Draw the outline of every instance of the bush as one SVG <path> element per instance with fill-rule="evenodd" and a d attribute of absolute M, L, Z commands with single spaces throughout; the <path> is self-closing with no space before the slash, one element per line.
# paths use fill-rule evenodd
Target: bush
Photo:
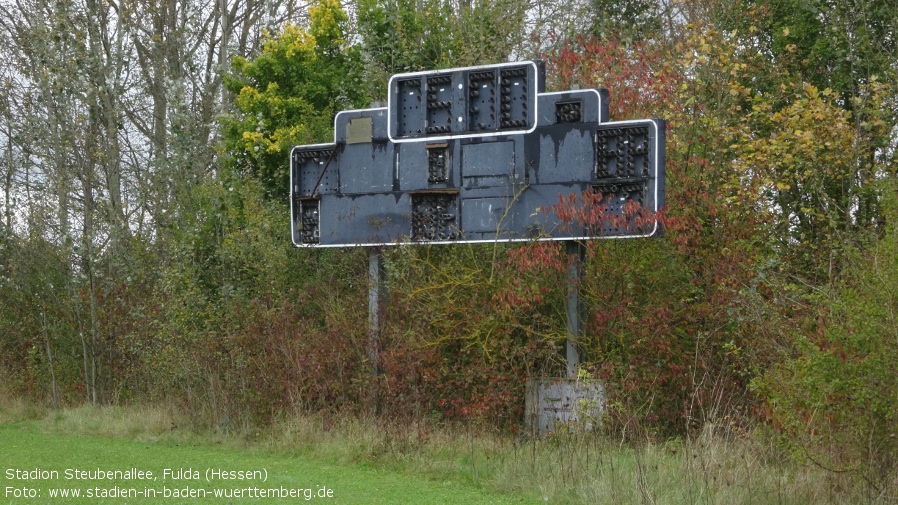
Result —
<path fill-rule="evenodd" d="M 883 190 L 888 226 L 884 236 L 863 252 L 856 253 L 839 286 L 832 294 L 833 300 L 819 308 L 825 321 L 817 331 L 797 338 L 794 346 L 796 355 L 772 368 L 755 381 L 756 390 L 766 399 L 765 419 L 779 434 L 781 440 L 795 456 L 834 471 L 851 472 L 866 483 L 874 498 L 894 487 L 898 469 L 898 379 L 898 299 L 895 295 L 895 287 L 898 283 L 898 210 L 893 183 Z"/>

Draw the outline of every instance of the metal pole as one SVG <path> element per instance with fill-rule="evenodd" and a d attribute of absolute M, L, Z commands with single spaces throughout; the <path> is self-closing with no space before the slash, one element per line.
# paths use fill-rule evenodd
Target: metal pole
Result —
<path fill-rule="evenodd" d="M 583 314 L 583 307 L 579 299 L 579 286 L 585 249 L 582 243 L 577 241 L 565 241 L 567 260 L 568 259 L 566 301 L 567 328 L 566 351 L 567 373 L 569 378 L 576 378 L 581 358 L 581 352 L 578 346 L 577 341 L 581 334 Z"/>
<path fill-rule="evenodd" d="M 383 307 L 383 300 L 386 296 L 386 288 L 385 284 L 386 272 L 382 259 L 382 250 L 378 247 L 370 247 L 368 251 L 368 261 L 369 265 L 368 272 L 369 323 L 368 338 L 368 353 L 371 366 L 371 372 L 374 376 L 379 375 L 379 353 L 381 348 L 380 337 L 381 332 L 380 323 Z"/>

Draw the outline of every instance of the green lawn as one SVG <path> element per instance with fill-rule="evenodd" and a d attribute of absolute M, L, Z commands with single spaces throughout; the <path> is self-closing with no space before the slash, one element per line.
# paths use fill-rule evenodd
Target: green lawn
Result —
<path fill-rule="evenodd" d="M 500 504 L 543 503 L 539 500 L 492 493 L 463 482 L 441 482 L 358 466 L 340 466 L 301 456 L 224 448 L 211 445 L 179 444 L 168 442 L 145 442 L 88 436 L 45 433 L 34 423 L 0 425 L 0 504 L 82 504 L 107 503 L 116 505 L 162 503 L 166 504 L 243 503 L 286 504 L 300 503 L 341 504 Z M 224 471 L 224 475 L 261 472 L 261 479 L 207 481 L 206 476 L 213 477 L 213 469 Z M 106 472 L 144 472 L 119 479 L 111 478 L 98 479 L 97 469 Z M 198 480 L 175 479 L 180 468 L 183 476 L 198 472 Z M 80 492 L 81 497 L 59 497 L 60 490 Z M 43 477 L 36 480 L 25 479 L 36 471 Z M 121 495 L 130 492 L 138 493 L 135 498 Z M 77 472 L 86 472 L 76 479 Z M 216 490 L 224 496 L 214 496 Z"/>

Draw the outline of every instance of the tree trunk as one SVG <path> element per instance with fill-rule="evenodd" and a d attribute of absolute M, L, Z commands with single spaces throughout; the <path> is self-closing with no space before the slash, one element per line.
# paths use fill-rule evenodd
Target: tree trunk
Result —
<path fill-rule="evenodd" d="M 51 390 L 54 409 L 59 407 L 58 385 L 55 373 L 55 368 L 52 355 L 48 329 L 47 326 L 46 315 L 42 310 L 41 314 L 42 324 L 42 331 L 44 339 L 45 349 L 47 356 L 49 369 L 51 380 Z"/>

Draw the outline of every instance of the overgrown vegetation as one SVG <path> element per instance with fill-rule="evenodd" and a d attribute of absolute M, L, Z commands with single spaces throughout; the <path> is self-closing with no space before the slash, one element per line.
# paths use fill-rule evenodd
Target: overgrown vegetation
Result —
<path fill-rule="evenodd" d="M 335 112 L 383 98 L 386 76 L 393 72 L 537 57 L 547 60 L 549 88 L 608 87 L 614 119 L 660 116 L 668 121 L 666 237 L 656 241 L 589 242 L 581 291 L 587 303 L 583 373 L 603 380 L 610 397 L 600 439 L 533 441 L 551 454 L 552 444 L 584 443 L 584 460 L 553 460 L 562 482 L 579 482 L 586 468 L 617 479 L 621 467 L 632 469 L 644 502 L 662 496 L 667 477 L 645 473 L 647 457 L 687 472 L 705 460 L 690 490 L 672 500 L 703 501 L 709 487 L 739 481 L 741 496 L 716 487 L 711 501 L 749 500 L 764 493 L 773 500 L 803 502 L 847 497 L 886 502 L 896 499 L 898 360 L 896 148 L 898 144 L 898 17 L 888 0 L 624 2 L 614 16 L 601 16 L 609 2 L 401 2 L 361 1 L 345 9 L 335 0 L 316 1 L 307 11 L 287 0 L 270 2 L 268 17 L 254 0 L 227 12 L 190 1 L 176 14 L 168 4 L 138 3 L 127 16 L 117 2 L 25 2 L 0 8 L 5 89 L 0 95 L 0 385 L 8 395 L 53 407 L 161 402 L 177 406 L 193 426 L 226 432 L 278 426 L 297 412 L 345 429 L 374 410 L 428 439 L 465 425 L 501 435 L 511 455 L 528 450 L 519 436 L 526 379 L 563 373 L 565 254 L 554 244 L 406 247 L 386 250 L 389 291 L 378 377 L 371 376 L 367 350 L 367 272 L 364 250 L 293 251 L 288 244 L 287 152 L 294 143 L 326 142 Z M 796 479 L 820 479 L 834 486 L 787 498 L 777 483 L 784 467 Z M 600 459 L 610 440 L 622 444 L 630 462 Z M 776 468 L 763 483 L 734 469 Z M 685 457 L 707 442 L 711 456 Z"/>
<path fill-rule="evenodd" d="M 386 471 L 405 481 L 435 480 L 504 494 L 509 499 L 533 498 L 538 502 L 566 504 L 709 503 L 790 503 L 892 503 L 895 496 L 869 486 L 855 486 L 849 474 L 832 472 L 814 465 L 801 465 L 763 437 L 733 429 L 729 422 L 705 426 L 694 440 L 674 439 L 656 442 L 643 439 L 628 442 L 594 433 L 559 432 L 547 438 L 509 437 L 486 431 L 480 426 L 457 424 L 449 428 L 426 421 L 410 423 L 360 417 L 302 414 L 282 419 L 270 426 L 249 431 L 194 431 L 189 420 L 177 408 L 137 406 L 123 407 L 85 405 L 77 408 L 52 410 L 33 406 L 26 410 L 21 402 L 0 402 L 0 420 L 36 433 L 126 438 L 141 441 L 140 451 L 146 451 L 145 443 L 189 448 L 183 459 L 190 463 L 190 449 L 205 454 L 208 450 L 237 451 L 257 457 L 259 452 L 267 453 L 266 461 L 279 461 L 285 455 L 319 466 L 326 464 Z M 345 494 L 343 485 L 334 491 Z"/>

